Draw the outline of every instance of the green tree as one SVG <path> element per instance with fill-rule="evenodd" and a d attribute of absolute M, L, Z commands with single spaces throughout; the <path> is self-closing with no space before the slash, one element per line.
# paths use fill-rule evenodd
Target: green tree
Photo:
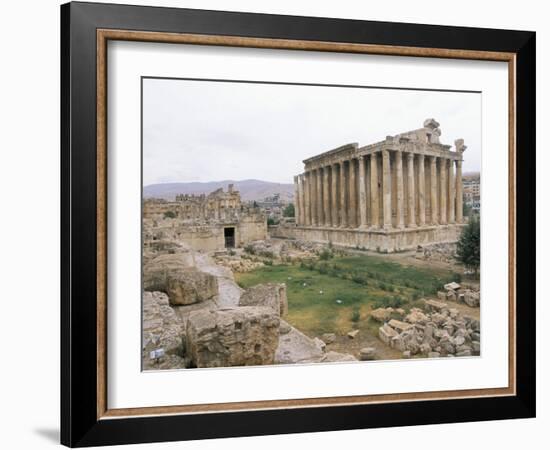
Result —
<path fill-rule="evenodd" d="M 283 216 L 286 217 L 295 217 L 295 207 L 293 203 L 289 203 L 285 208 L 283 211 Z"/>
<path fill-rule="evenodd" d="M 465 202 L 463 204 L 463 217 L 469 217 L 472 215 L 472 211 L 473 211 L 472 207 Z"/>
<path fill-rule="evenodd" d="M 169 210 L 164 213 L 164 218 L 176 218 L 176 216 L 175 212 Z"/>
<path fill-rule="evenodd" d="M 457 259 L 467 268 L 474 271 L 477 276 L 480 264 L 480 225 L 479 220 L 476 216 L 472 216 L 469 223 L 463 230 L 457 245 Z"/>

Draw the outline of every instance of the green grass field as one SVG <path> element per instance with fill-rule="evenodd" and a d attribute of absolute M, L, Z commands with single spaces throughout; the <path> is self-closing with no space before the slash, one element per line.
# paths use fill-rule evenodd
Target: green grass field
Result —
<path fill-rule="evenodd" d="M 430 269 L 406 266 L 386 260 L 381 256 L 355 256 L 335 257 L 326 261 L 312 261 L 296 264 L 264 266 L 251 272 L 236 274 L 236 280 L 241 287 L 246 288 L 257 284 L 271 282 L 286 283 L 289 308 L 288 321 L 299 329 L 311 336 L 329 332 L 342 334 L 353 328 L 362 328 L 370 326 L 367 320 L 361 320 L 366 317 L 370 309 L 382 306 L 413 306 L 421 296 L 432 294 L 445 283 L 458 278 L 453 272 L 440 269 Z"/>

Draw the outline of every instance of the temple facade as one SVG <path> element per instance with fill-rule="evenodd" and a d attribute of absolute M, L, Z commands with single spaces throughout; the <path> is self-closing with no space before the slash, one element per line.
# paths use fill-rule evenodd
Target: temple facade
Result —
<path fill-rule="evenodd" d="M 422 128 L 388 137 L 383 141 L 361 147 L 356 143 L 348 144 L 304 160 L 304 172 L 294 177 L 295 193 L 296 225 L 280 231 L 284 236 L 386 252 L 392 252 L 414 248 L 418 245 L 457 241 L 463 224 L 462 156 L 466 148 L 462 139 L 456 140 L 454 150 L 440 142 L 441 131 L 438 122 L 433 119 L 426 119 Z"/>

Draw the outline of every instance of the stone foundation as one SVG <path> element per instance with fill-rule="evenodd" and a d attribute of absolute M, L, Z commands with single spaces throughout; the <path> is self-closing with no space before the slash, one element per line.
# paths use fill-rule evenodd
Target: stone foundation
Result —
<path fill-rule="evenodd" d="M 355 228 L 339 229 L 324 227 L 290 226 L 281 226 L 270 231 L 273 237 L 304 240 L 353 248 L 358 248 L 386 253 L 417 249 L 417 245 L 426 245 L 436 243 L 449 243 L 458 241 L 464 224 L 448 224 L 450 225 L 428 226 L 414 228 L 392 229 L 388 230 L 378 229 L 369 230 Z"/>

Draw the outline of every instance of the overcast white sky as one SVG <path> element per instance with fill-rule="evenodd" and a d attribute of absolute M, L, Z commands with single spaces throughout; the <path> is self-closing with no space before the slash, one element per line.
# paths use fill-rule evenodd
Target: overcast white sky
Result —
<path fill-rule="evenodd" d="M 463 172 L 479 171 L 481 158 L 481 94 L 362 88 L 354 88 L 179 80 L 145 79 L 143 86 L 143 184 L 148 185 L 154 183 L 256 179 L 292 184 L 293 176 L 303 171 L 303 159 L 350 142 L 358 142 L 360 146 L 383 140 L 386 136 L 420 128 L 426 118 L 432 117 L 441 123 L 441 143 L 453 145 L 456 138 L 464 138 L 467 149 L 464 155 Z"/>

